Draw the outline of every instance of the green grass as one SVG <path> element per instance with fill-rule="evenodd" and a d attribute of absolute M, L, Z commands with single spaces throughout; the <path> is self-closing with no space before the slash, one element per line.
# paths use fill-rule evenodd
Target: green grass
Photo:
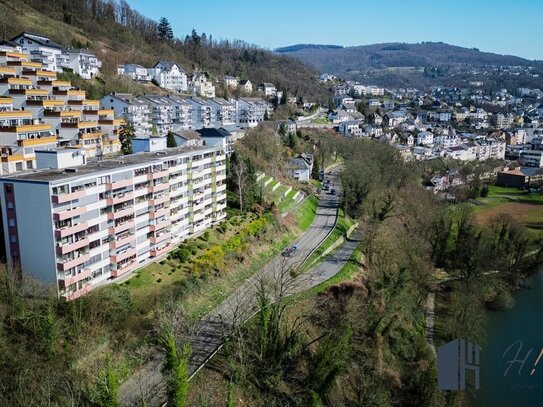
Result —
<path fill-rule="evenodd" d="M 303 231 L 307 230 L 312 223 L 316 215 L 318 200 L 316 196 L 312 195 L 305 199 L 299 207 L 296 212 L 296 217 L 297 223 L 299 228 Z"/>
<path fill-rule="evenodd" d="M 293 196 L 297 193 L 297 190 L 293 189 L 286 195 L 286 197 L 281 200 L 278 205 L 278 206 L 281 211 L 281 212 L 285 212 L 289 210 L 296 202 L 293 200 Z"/>
<path fill-rule="evenodd" d="M 331 122 L 327 117 L 320 117 L 310 122 L 313 124 L 332 124 L 332 120 Z"/>

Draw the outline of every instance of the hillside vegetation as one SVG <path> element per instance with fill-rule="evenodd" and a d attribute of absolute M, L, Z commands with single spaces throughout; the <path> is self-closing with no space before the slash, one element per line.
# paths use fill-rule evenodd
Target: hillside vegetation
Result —
<path fill-rule="evenodd" d="M 10 38 L 23 31 L 35 32 L 46 35 L 63 46 L 88 47 L 103 61 L 102 73 L 106 83 L 116 75 L 116 65 L 124 63 L 136 63 L 146 66 L 153 66 L 158 59 L 170 60 L 180 64 L 189 73 L 198 70 L 206 71 L 219 82 L 221 74 L 236 75 L 253 83 L 272 82 L 280 89 L 287 89 L 290 95 L 301 96 L 305 99 L 327 102 L 330 94 L 317 80 L 318 72 L 295 59 L 267 51 L 241 41 L 214 41 L 211 34 L 185 33 L 173 33 L 177 37 L 170 41 L 160 39 L 158 32 L 158 22 L 145 17 L 134 10 L 123 0 L 51 0 L 45 2 L 41 0 L 0 0 L 0 22 L 4 38 Z M 120 91 L 126 90 L 121 86 Z"/>

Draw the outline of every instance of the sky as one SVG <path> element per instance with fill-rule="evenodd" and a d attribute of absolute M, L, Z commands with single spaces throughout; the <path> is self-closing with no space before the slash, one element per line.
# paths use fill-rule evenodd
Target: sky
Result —
<path fill-rule="evenodd" d="M 351 46 L 390 42 L 404 42 L 441 41 L 449 44 L 479 49 L 485 51 L 543 60 L 543 0 L 326 0 L 152 0 L 127 0 L 130 5 L 144 15 L 156 20 L 163 16 L 168 18 L 177 37 L 183 37 L 194 29 L 200 34 L 204 32 L 216 39 L 238 39 L 270 49 L 299 43 L 330 44 Z"/>

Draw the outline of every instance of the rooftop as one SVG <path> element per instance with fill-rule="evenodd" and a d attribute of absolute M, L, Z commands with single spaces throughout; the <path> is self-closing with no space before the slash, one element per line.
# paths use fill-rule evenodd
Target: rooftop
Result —
<path fill-rule="evenodd" d="M 138 166 L 144 163 L 149 163 L 162 161 L 166 158 L 181 155 L 192 155 L 199 152 L 220 151 L 219 147 L 188 146 L 190 147 L 184 147 L 170 148 L 165 151 L 148 153 L 141 153 L 123 156 L 119 156 L 115 158 L 101 161 L 93 160 L 89 160 L 86 165 L 69 168 L 72 170 L 67 172 L 66 169 L 49 169 L 34 171 L 26 171 L 7 177 L 1 177 L 0 180 L 5 180 L 47 183 L 48 182 L 56 183 L 60 181 L 65 181 L 74 180 L 82 176 L 103 172 L 107 173 L 113 170 L 118 170 L 124 167 L 129 168 L 133 166 Z M 68 151 L 70 149 L 59 149 L 50 151 L 52 153 Z"/>

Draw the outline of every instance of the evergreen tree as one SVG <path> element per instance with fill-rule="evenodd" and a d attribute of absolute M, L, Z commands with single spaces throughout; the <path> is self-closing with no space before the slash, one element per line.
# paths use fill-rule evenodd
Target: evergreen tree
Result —
<path fill-rule="evenodd" d="M 264 115 L 263 120 L 266 121 L 270 120 L 270 119 L 269 115 L 268 110 L 266 110 Z"/>
<path fill-rule="evenodd" d="M 121 128 L 119 136 L 119 140 L 121 143 L 121 152 L 126 155 L 133 153 L 132 140 L 135 136 L 135 129 L 132 122 L 131 122 L 126 119 L 126 124 Z"/>
<path fill-rule="evenodd" d="M 173 132 L 169 131 L 167 134 L 167 147 L 170 148 L 177 147 L 177 144 Z"/>
<path fill-rule="evenodd" d="M 158 28 L 158 37 L 163 41 L 172 41 L 174 38 L 173 30 L 172 29 L 170 23 L 166 17 L 162 17 L 159 21 Z"/>
<path fill-rule="evenodd" d="M 318 180 L 320 179 L 320 175 L 319 171 L 320 171 L 319 165 L 317 160 L 314 160 L 313 165 L 311 176 L 313 179 Z"/>
<path fill-rule="evenodd" d="M 288 98 L 287 91 L 285 90 L 282 95 L 280 102 L 281 105 L 286 105 L 288 100 Z"/>

